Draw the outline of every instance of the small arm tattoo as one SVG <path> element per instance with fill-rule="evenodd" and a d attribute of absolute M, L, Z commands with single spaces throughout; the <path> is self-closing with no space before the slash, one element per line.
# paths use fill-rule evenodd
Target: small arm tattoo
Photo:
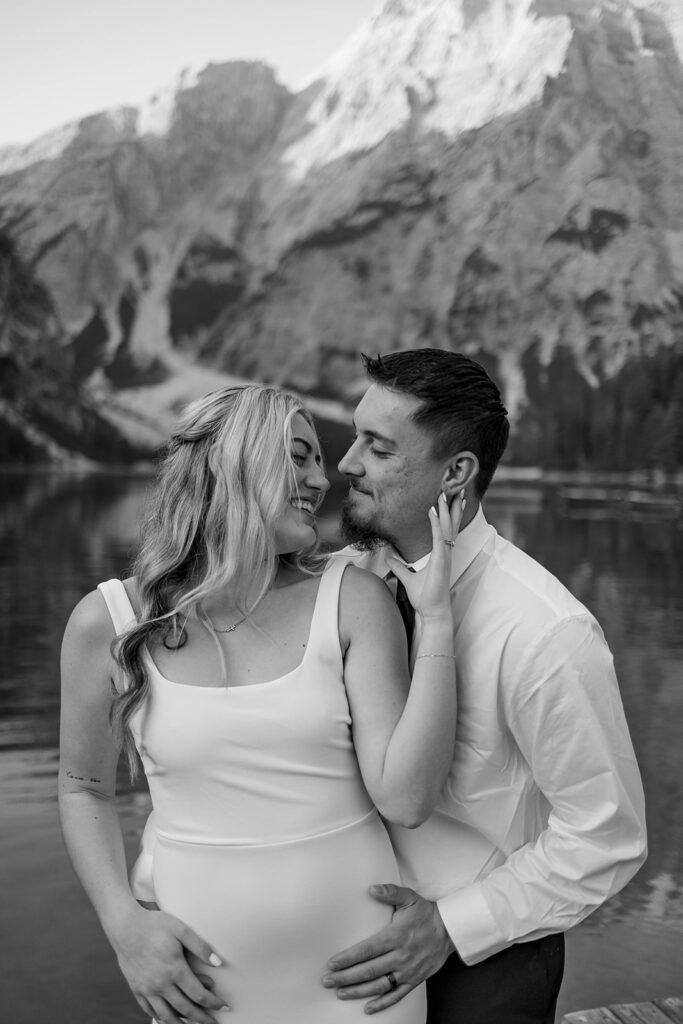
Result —
<path fill-rule="evenodd" d="M 88 781 L 92 783 L 101 784 L 101 779 L 94 777 L 90 777 L 86 780 L 86 778 L 81 776 L 76 775 L 67 769 L 65 774 L 69 778 L 75 781 L 84 781 Z"/>

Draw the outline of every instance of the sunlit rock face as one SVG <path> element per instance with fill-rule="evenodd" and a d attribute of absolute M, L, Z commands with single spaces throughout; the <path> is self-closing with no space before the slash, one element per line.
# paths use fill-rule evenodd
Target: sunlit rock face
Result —
<path fill-rule="evenodd" d="M 263 65 L 239 63 L 187 73 L 143 108 L 106 112 L 16 152 L 0 151 L 0 225 L 53 309 L 57 350 L 81 368 L 80 392 L 91 402 L 144 383 L 146 398 L 188 362 L 226 374 L 266 380 L 347 402 L 358 389 L 358 353 L 427 345 L 468 351 L 500 379 L 514 423 L 512 454 L 517 460 L 568 467 L 675 468 L 683 463 L 683 25 L 677 0 L 388 0 L 296 95 L 289 93 Z"/>

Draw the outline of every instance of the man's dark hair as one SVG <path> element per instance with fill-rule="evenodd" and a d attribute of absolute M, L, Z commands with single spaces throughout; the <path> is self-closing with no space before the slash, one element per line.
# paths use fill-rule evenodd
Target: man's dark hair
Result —
<path fill-rule="evenodd" d="M 394 352 L 374 359 L 362 354 L 363 365 L 370 379 L 376 384 L 417 398 L 422 403 L 412 416 L 413 422 L 433 434 L 433 457 L 441 458 L 459 451 L 471 450 L 479 460 L 479 473 L 475 481 L 476 494 L 481 498 L 487 490 L 508 441 L 509 423 L 499 390 L 482 366 L 465 355 L 439 349 L 426 348 Z"/>

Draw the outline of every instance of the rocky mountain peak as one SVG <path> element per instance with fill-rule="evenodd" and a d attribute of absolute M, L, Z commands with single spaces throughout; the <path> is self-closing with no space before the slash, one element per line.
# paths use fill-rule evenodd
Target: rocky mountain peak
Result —
<path fill-rule="evenodd" d="M 139 106 L 126 105 L 95 113 L 53 129 L 26 144 L 0 147 L 0 178 L 48 161 L 58 161 L 73 143 L 92 142 L 94 134 L 99 142 L 110 144 L 147 138 L 167 139 L 181 118 L 187 126 L 188 119 L 213 125 L 219 132 L 229 126 L 234 129 L 237 122 L 248 130 L 247 121 L 260 122 L 259 110 L 272 107 L 272 96 L 289 99 L 289 92 L 277 82 L 274 70 L 259 61 L 236 61 L 186 67 Z M 245 101 L 252 106 L 251 117 L 244 107 Z"/>
<path fill-rule="evenodd" d="M 385 0 L 314 77 L 321 83 L 305 116 L 310 130 L 286 150 L 285 163 L 293 180 L 303 180 L 310 171 L 354 152 L 369 151 L 391 133 L 419 117 L 422 131 L 438 131 L 450 139 L 540 100 L 547 79 L 556 77 L 562 70 L 577 23 L 604 22 L 615 31 L 615 45 L 647 52 L 674 44 L 673 56 L 683 60 L 683 8 L 680 0 Z"/>
<path fill-rule="evenodd" d="M 26 309 L 14 316 L 17 288 L 0 297 L 0 335 L 18 384 L 8 400 L 28 391 L 36 396 L 31 417 L 44 423 L 41 374 L 48 352 L 61 352 L 67 381 L 89 408 L 120 411 L 114 430 L 130 431 L 133 420 L 158 437 L 153 395 L 166 395 L 169 416 L 188 393 L 188 379 L 209 391 L 213 374 L 267 380 L 334 401 L 349 399 L 358 380 L 358 353 L 428 345 L 466 351 L 495 371 L 515 422 L 516 456 L 563 465 L 683 464 L 683 382 L 683 342 L 683 18 L 679 0 L 385 0 L 307 86 L 293 96 L 263 64 L 242 61 L 187 71 L 142 108 L 124 107 L 71 125 L 17 154 L 12 173 L 0 173 L 0 231 L 8 240 L 0 271 L 24 281 L 52 327 L 21 333 Z"/>
<path fill-rule="evenodd" d="M 306 114 L 311 130 L 287 150 L 284 158 L 294 179 L 303 179 L 314 166 L 321 166 L 354 151 L 368 150 L 413 118 L 419 118 L 423 131 L 437 130 L 449 137 L 477 128 L 498 116 L 521 109 L 541 96 L 545 81 L 561 70 L 572 35 L 571 21 L 565 14 L 541 14 L 529 0 L 387 0 L 358 30 L 319 73 L 323 83 Z"/>

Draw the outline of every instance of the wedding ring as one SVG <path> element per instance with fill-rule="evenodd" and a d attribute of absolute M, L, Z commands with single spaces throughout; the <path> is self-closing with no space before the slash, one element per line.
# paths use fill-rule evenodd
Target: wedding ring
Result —
<path fill-rule="evenodd" d="M 390 986 L 390 991 L 394 991 L 398 988 L 398 984 L 399 984 L 393 971 L 387 973 L 386 977 L 389 982 Z"/>
<path fill-rule="evenodd" d="M 450 547 L 454 547 L 455 543 L 455 541 L 454 540 L 444 539 L 444 543 L 448 546 Z"/>

